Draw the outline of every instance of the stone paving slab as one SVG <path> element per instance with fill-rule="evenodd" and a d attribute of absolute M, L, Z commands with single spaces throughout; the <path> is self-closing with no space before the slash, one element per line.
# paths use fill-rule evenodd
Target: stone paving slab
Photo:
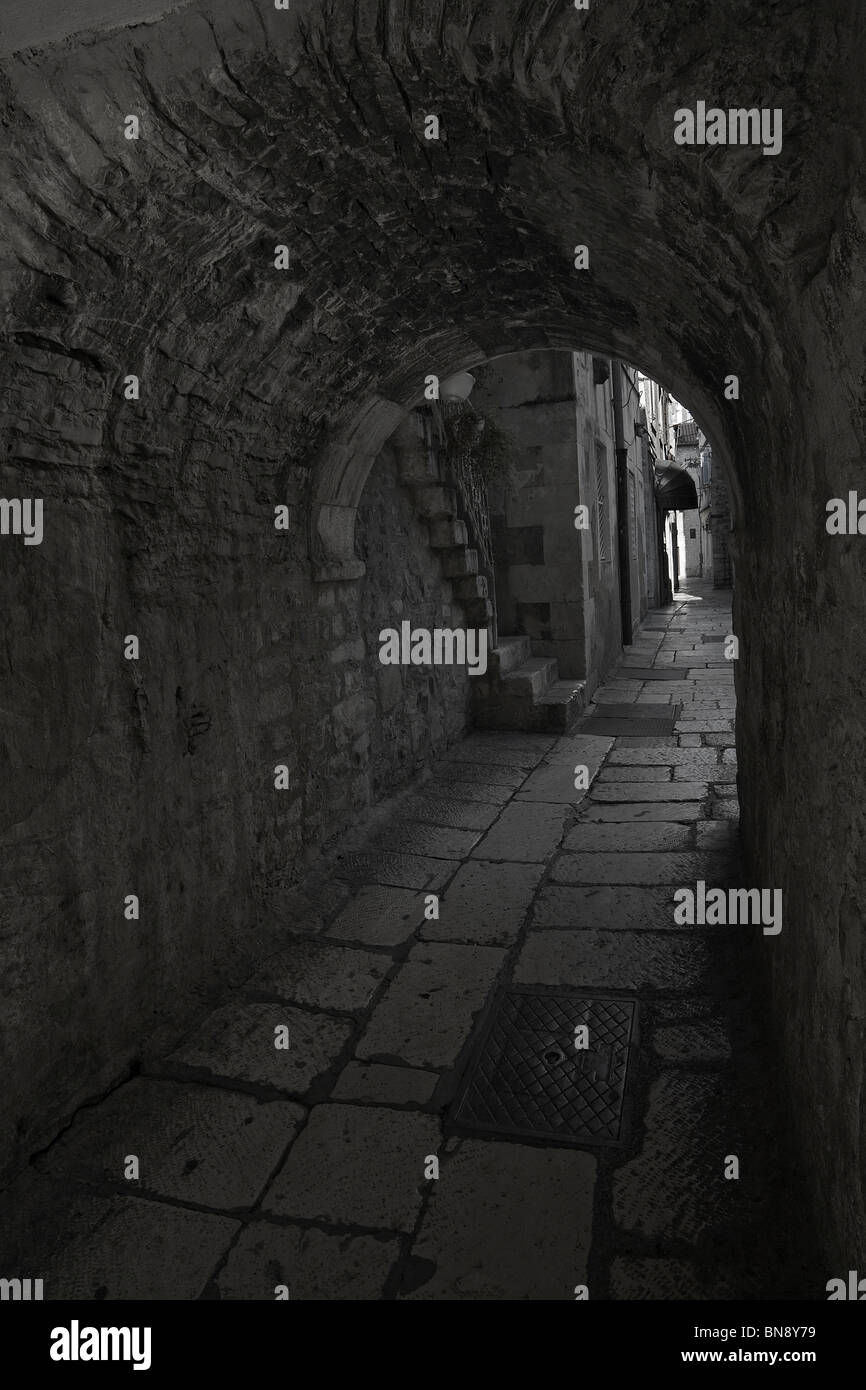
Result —
<path fill-rule="evenodd" d="M 91 1229 L 52 1257 L 45 1267 L 45 1298 L 61 1300 L 154 1300 L 191 1301 L 200 1298 L 211 1274 L 239 1229 L 237 1220 L 140 1199 L 92 1199 Z"/>
<path fill-rule="evenodd" d="M 445 941 L 466 941 L 484 945 L 507 945 L 516 939 L 543 873 L 543 866 L 539 864 L 499 864 L 472 860 L 460 869 L 440 901 L 440 919 L 424 921 L 421 931 L 423 939 Z"/>
<path fill-rule="evenodd" d="M 405 1067 L 350 1062 L 340 1075 L 333 1089 L 331 1100 L 397 1105 L 425 1105 L 430 1101 L 440 1078 L 437 1073 Z"/>
<path fill-rule="evenodd" d="M 728 820 L 698 822 L 695 827 L 697 849 L 728 853 L 740 851 L 739 826 L 737 821 Z"/>
<path fill-rule="evenodd" d="M 481 805 L 482 811 L 495 807 L 497 816 L 513 794 L 513 787 L 491 783 L 486 781 L 444 778 L 438 776 L 425 782 L 423 796 L 429 805 L 434 806 L 441 802 L 446 803 L 452 802 L 456 806 L 467 806 L 477 803 Z M 524 781 L 522 777 L 516 780 L 518 786 Z"/>
<path fill-rule="evenodd" d="M 398 1237 L 392 1236 L 330 1234 L 314 1228 L 257 1221 L 243 1230 L 216 1282 L 221 1300 L 257 1300 L 274 1301 L 276 1286 L 288 1286 L 290 1301 L 381 1301 L 388 1275 L 401 1253 Z"/>
<path fill-rule="evenodd" d="M 442 1142 L 439 1120 L 421 1113 L 343 1104 L 325 1104 L 314 1108 L 306 1125 L 264 1199 L 263 1211 L 281 1216 L 395 1231 L 412 1231 L 427 1187 L 424 1177 L 426 1156 L 438 1154 Z"/>
<path fill-rule="evenodd" d="M 452 1066 L 470 1033 L 475 1016 L 483 1006 L 503 963 L 505 952 L 491 947 L 432 943 L 415 945 L 378 1003 L 356 1049 L 357 1058 L 367 1061 L 388 1061 L 395 1057 L 414 1067 L 436 1069 Z"/>
<path fill-rule="evenodd" d="M 574 1300 L 574 1286 L 586 1282 L 592 1227 L 596 1158 L 584 1152 L 466 1140 L 443 1164 L 412 1251 L 409 1272 L 416 1286 L 399 1295 L 405 1300 L 473 1300 L 477 1301 Z"/>
<path fill-rule="evenodd" d="M 615 750 L 644 749 L 650 748 L 657 749 L 676 749 L 679 745 L 675 735 L 620 735 L 615 738 Z M 615 761 L 611 753 L 609 762 Z"/>
<path fill-rule="evenodd" d="M 730 731 L 732 727 L 732 721 L 727 718 L 705 718 L 701 719 L 681 719 L 676 722 L 674 727 L 677 734 L 703 734 L 711 732 L 719 732 Z"/>
<path fill-rule="evenodd" d="M 485 831 L 500 814 L 501 805 L 494 802 L 440 797 L 426 797 L 422 795 L 405 804 L 400 810 L 410 820 L 465 830 Z"/>
<path fill-rule="evenodd" d="M 118 1089 L 98 1105 L 82 1109 L 71 1126 L 39 1161 L 39 1168 L 54 1176 L 96 1183 L 123 1183 L 126 1158 L 134 1154 L 139 1160 L 139 1179 L 128 1182 L 131 1189 L 223 1210 L 251 1208 L 307 1114 L 300 1106 L 284 1101 L 261 1102 L 242 1093 L 151 1077 L 139 1077 Z"/>
<path fill-rule="evenodd" d="M 426 888 L 434 892 L 445 883 L 458 866 L 459 861 L 408 854 L 380 852 L 374 850 L 366 853 L 360 852 L 337 856 L 335 871 L 337 875 L 350 881 L 422 889 Z"/>
<path fill-rule="evenodd" d="M 370 848 L 373 853 L 379 848 L 395 853 L 431 857 L 435 859 L 458 860 L 468 855 L 481 836 L 478 831 L 415 822 L 401 819 L 404 813 L 401 809 L 401 818 L 382 828 L 379 836 L 371 842 Z"/>
<path fill-rule="evenodd" d="M 679 765 L 692 766 L 696 768 L 717 767 L 719 762 L 718 754 L 713 750 L 672 747 L 666 748 L 645 748 L 623 747 L 621 738 L 609 758 L 609 766 L 630 765 L 644 766 L 659 765 L 667 767 Z"/>
<path fill-rule="evenodd" d="M 584 821 L 577 824 L 567 835 L 563 844 L 563 852 L 608 852 L 621 853 L 679 851 L 694 848 L 694 825 L 665 822 L 644 823 L 640 822 L 616 822 L 608 824 Z"/>
<path fill-rule="evenodd" d="M 672 779 L 672 765 L 646 766 L 630 766 L 613 766 L 605 767 L 599 774 L 597 782 L 598 787 L 611 783 L 635 783 L 639 782 L 656 783 L 669 783 Z"/>
<path fill-rule="evenodd" d="M 541 765 L 530 774 L 518 793 L 518 800 L 524 800 L 571 804 L 580 800 L 584 793 L 574 787 L 576 766 L 586 766 L 587 780 L 590 784 L 595 777 L 613 743 L 613 739 L 587 735 L 576 735 L 559 740 Z"/>
<path fill-rule="evenodd" d="M 524 803 L 507 806 L 499 819 L 472 851 L 473 857 L 480 859 L 525 862 L 544 862 L 550 855 L 561 840 L 567 807 L 561 805 L 540 803 Z"/>
<path fill-rule="evenodd" d="M 492 802 L 499 801 L 504 804 L 526 779 L 530 769 L 517 769 L 490 764 L 481 764 L 459 761 L 440 764 L 436 773 L 425 785 L 433 796 L 438 794 L 437 789 L 442 788 L 442 793 L 468 799 L 477 794 L 481 799 Z"/>
<path fill-rule="evenodd" d="M 554 929 L 653 930 L 678 929 L 673 920 L 673 888 L 600 887 L 564 887 L 545 885 L 534 905 L 532 930 Z"/>
<path fill-rule="evenodd" d="M 605 822 L 652 821 L 667 821 L 677 823 L 699 820 L 706 817 L 702 802 L 682 802 L 676 801 L 656 803 L 649 802 L 633 803 L 603 803 L 587 799 L 581 805 L 579 812 L 581 820 Z"/>
<path fill-rule="evenodd" d="M 669 1063 L 688 1063 L 693 1061 L 723 1063 L 729 1060 L 732 1054 L 731 1042 L 727 1028 L 721 1019 L 716 1019 L 673 1025 L 654 1029 L 652 1037 L 653 1050 L 660 1058 Z"/>
<path fill-rule="evenodd" d="M 696 853 L 649 853 L 632 851 L 624 853 L 563 853 L 558 856 L 551 869 L 551 882 L 570 884 L 608 884 L 615 885 L 644 884 L 648 885 L 665 884 L 688 886 L 702 878 L 706 881 L 720 882 L 728 867 L 727 861 L 715 856 Z"/>
<path fill-rule="evenodd" d="M 687 936 L 665 932 L 604 931 L 589 929 L 571 934 L 560 931 L 534 931 L 527 937 L 517 961 L 514 978 L 516 984 L 557 987 L 673 990 L 682 991 L 701 989 L 712 961 L 705 931 Z"/>
<path fill-rule="evenodd" d="M 724 819 L 735 822 L 739 822 L 739 801 L 726 798 L 716 798 L 711 802 L 710 813 L 711 818 L 717 820 Z"/>
<path fill-rule="evenodd" d="M 291 1002 L 340 1011 L 353 1011 L 363 1008 L 369 1001 L 392 963 L 389 958 L 378 957 L 370 952 L 329 944 L 319 939 L 315 941 L 298 940 L 285 950 L 270 958 L 259 972 L 249 982 L 248 990 L 266 993 Z"/>
<path fill-rule="evenodd" d="M 610 1281 L 610 1298 L 621 1301 L 646 1300 L 670 1301 L 675 1300 L 728 1300 L 741 1298 L 741 1294 L 723 1274 L 707 1278 L 703 1277 L 693 1262 L 668 1258 L 627 1256 L 615 1258 L 612 1263 Z"/>
<path fill-rule="evenodd" d="M 708 793 L 707 782 L 671 782 L 662 782 L 596 783 L 590 793 L 592 800 L 600 802 L 649 802 L 698 801 L 704 799 Z"/>
<path fill-rule="evenodd" d="M 215 1009 L 190 1040 L 170 1055 L 169 1063 L 217 1077 L 259 1085 L 300 1096 L 305 1094 L 315 1079 L 334 1065 L 351 1034 L 352 1025 L 324 1014 L 281 1005 L 236 1001 Z M 289 1048 L 285 1050 L 275 1048 L 275 1027 L 284 1024 L 289 1026 Z"/>
<path fill-rule="evenodd" d="M 552 743 L 550 739 L 544 740 L 535 750 L 522 745 L 515 746 L 502 742 L 497 735 L 491 735 L 488 741 L 469 738 L 454 747 L 443 762 L 444 767 L 464 763 L 529 770 L 537 766 Z"/>
<path fill-rule="evenodd" d="M 724 1179 L 725 1155 L 738 1154 L 742 1169 L 751 1146 L 750 1139 L 726 1118 L 733 1106 L 727 1093 L 734 1083 L 715 1074 L 673 1071 L 663 1073 L 654 1083 L 650 1092 L 642 1152 L 619 1168 L 613 1179 L 613 1218 L 620 1229 L 651 1238 L 697 1243 L 715 1225 L 748 1222 L 747 1212 L 756 1195 L 753 1181 Z"/>
<path fill-rule="evenodd" d="M 347 905 L 327 929 L 326 936 L 361 942 L 371 945 L 392 946 L 400 944 L 413 934 L 424 918 L 425 895 L 414 890 L 374 885 L 362 887 L 355 898 Z"/>

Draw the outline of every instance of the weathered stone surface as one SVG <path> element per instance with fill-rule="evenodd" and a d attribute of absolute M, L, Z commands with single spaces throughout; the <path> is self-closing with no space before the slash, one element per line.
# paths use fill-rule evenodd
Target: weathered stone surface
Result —
<path fill-rule="evenodd" d="M 600 884 L 673 884 L 687 886 L 702 878 L 706 881 L 720 882 L 727 867 L 725 862 L 696 853 L 648 853 L 640 852 L 600 853 L 563 853 L 558 856 L 551 869 L 551 881 L 555 883 Z"/>
<path fill-rule="evenodd" d="M 405 814 L 413 819 L 439 826 L 449 826 L 464 830 L 486 830 L 501 812 L 501 805 L 480 800 L 425 796 L 421 795 L 404 807 Z"/>
<path fill-rule="evenodd" d="M 413 1263 L 418 1261 L 418 1284 L 399 1297 L 414 1300 L 574 1300 L 574 1285 L 585 1282 L 591 1238 L 596 1159 L 587 1153 L 467 1140 L 441 1166 L 440 1177 L 412 1248 Z"/>
<path fill-rule="evenodd" d="M 724 1180 L 724 1154 L 740 1152 L 741 1136 L 726 1131 L 721 1104 L 725 1085 L 717 1076 L 700 1073 L 666 1073 L 652 1085 L 647 1118 L 647 1139 L 640 1155 L 624 1164 L 613 1177 L 613 1218 L 622 1229 L 652 1238 L 665 1237 L 693 1243 L 708 1226 L 736 1219 L 744 1191 L 742 1181 Z"/>
<path fill-rule="evenodd" d="M 441 1141 L 439 1122 L 431 1116 L 372 1107 L 328 1104 L 314 1108 L 306 1125 L 264 1199 L 262 1210 L 286 1217 L 299 1217 L 380 1229 L 410 1231 L 414 1225 L 425 1187 L 424 1172 L 426 1155 L 437 1155 Z"/>
<path fill-rule="evenodd" d="M 415 946 L 375 1009 L 357 1047 L 356 1055 L 363 1060 L 384 1060 L 395 1055 L 414 1067 L 435 1069 L 452 1065 L 469 1034 L 475 1016 L 483 1006 L 504 959 L 505 952 L 491 947 L 432 943 Z"/>
<path fill-rule="evenodd" d="M 338 857 L 337 873 L 351 882 L 364 882 L 386 886 L 407 887 L 435 891 L 445 883 L 457 866 L 456 862 L 445 859 L 402 853 L 391 853 L 381 846 L 368 852 L 352 852 Z"/>
<path fill-rule="evenodd" d="M 598 785 L 602 786 L 612 783 L 636 783 L 640 782 L 657 783 L 666 783 L 672 780 L 672 770 L 670 766 L 606 766 L 599 775 Z"/>
<path fill-rule="evenodd" d="M 647 782 L 596 784 L 590 794 L 592 800 L 603 803 L 634 802 L 650 802 L 701 801 L 707 794 L 707 782 L 677 782 L 669 781 L 664 783 L 654 782 Z"/>
<path fill-rule="evenodd" d="M 439 1078 L 437 1074 L 412 1068 L 351 1062 L 338 1077 L 332 1092 L 332 1100 L 398 1105 L 424 1105 L 430 1100 Z"/>
<path fill-rule="evenodd" d="M 611 1265 L 610 1298 L 623 1301 L 640 1300 L 720 1300 L 741 1298 L 741 1293 L 731 1281 L 723 1277 L 703 1278 L 695 1265 L 687 1261 L 668 1258 L 647 1258 L 628 1256 L 615 1258 Z"/>
<path fill-rule="evenodd" d="M 691 849 L 694 831 L 692 825 L 667 822 L 644 823 L 640 822 L 619 822 L 603 824 L 584 821 L 577 824 L 568 834 L 563 843 L 563 852 L 653 852 Z"/>
<path fill-rule="evenodd" d="M 455 860 L 467 855 L 480 838 L 478 832 L 431 824 L 420 824 L 409 821 L 401 824 L 393 824 L 382 831 L 380 839 L 371 846 L 374 853 L 377 848 L 385 848 L 396 853 Z"/>
<path fill-rule="evenodd" d="M 130 1188 L 222 1210 L 252 1207 L 306 1114 L 300 1106 L 282 1101 L 262 1102 L 239 1093 L 145 1077 L 124 1086 L 94 1108 L 83 1109 L 72 1126 L 40 1161 L 40 1167 L 50 1174 L 99 1183 L 122 1184 L 127 1156 L 134 1155 L 139 1161 L 139 1179 L 130 1181 Z"/>
<path fill-rule="evenodd" d="M 706 942 L 697 932 L 691 937 L 651 932 L 607 931 L 589 929 L 571 934 L 561 931 L 532 931 L 523 945 L 515 969 L 514 982 L 525 985 L 612 988 L 627 990 L 653 989 L 681 991 L 700 988 L 711 960 Z"/>
<path fill-rule="evenodd" d="M 390 959 L 377 957 L 368 952 L 316 942 L 295 941 L 288 949 L 269 959 L 261 970 L 249 982 L 248 991 L 265 993 L 295 1003 L 335 1010 L 350 1011 L 361 1009 L 370 999 L 390 966 Z"/>
<path fill-rule="evenodd" d="M 367 886 L 361 888 L 356 896 L 331 924 L 327 931 L 329 936 L 374 945 L 391 946 L 401 943 L 416 930 L 424 915 L 425 895 L 412 890 L 381 886 Z"/>
<path fill-rule="evenodd" d="M 558 740 L 541 765 L 534 770 L 521 787 L 518 796 L 519 800 L 574 804 L 581 800 L 584 793 L 575 788 L 575 767 L 580 766 L 587 768 L 587 780 L 591 784 L 613 743 L 612 739 L 586 735 L 576 735 Z"/>
<path fill-rule="evenodd" d="M 441 900 L 439 920 L 424 921 L 421 934 L 424 939 L 446 941 L 466 941 L 486 945 L 508 945 L 515 939 L 522 925 L 543 872 L 542 865 L 476 862 L 472 861 L 460 869 Z"/>
<path fill-rule="evenodd" d="M 708 749 L 690 748 L 623 747 L 624 739 L 618 739 L 616 747 L 610 755 L 609 760 L 610 766 L 630 765 L 641 766 L 681 766 L 698 769 L 718 766 L 718 754 Z M 702 777 L 710 775 L 702 773 Z"/>
<path fill-rule="evenodd" d="M 567 807 L 557 804 L 533 803 L 513 804 L 505 808 L 499 819 L 473 850 L 473 857 L 484 860 L 531 862 L 541 863 L 549 857 L 561 840 Z"/>
<path fill-rule="evenodd" d="M 725 1062 L 731 1057 L 731 1045 L 725 1029 L 718 1019 L 688 1024 L 683 1024 L 657 1029 L 653 1036 L 653 1047 L 657 1054 L 667 1062 L 705 1061 L 710 1062 Z"/>
<path fill-rule="evenodd" d="M 684 823 L 702 819 L 706 814 L 703 802 L 685 802 L 673 801 L 657 803 L 648 802 L 632 803 L 607 803 L 595 802 L 589 799 L 580 806 L 579 815 L 582 820 L 600 822 L 662 821 L 674 823 Z"/>
<path fill-rule="evenodd" d="M 156 1300 L 191 1301 L 200 1297 L 216 1264 L 227 1250 L 238 1229 L 238 1222 L 229 1218 L 141 1200 L 92 1199 L 93 1227 L 86 1235 L 56 1254 L 45 1267 L 46 1297 L 60 1301 L 97 1300 Z"/>
<path fill-rule="evenodd" d="M 568 887 L 544 885 L 533 908 L 533 925 L 534 929 L 557 928 L 597 928 L 607 930 L 662 930 L 675 927 L 673 920 L 673 888 L 649 888 L 594 886 L 590 887 Z"/>
<path fill-rule="evenodd" d="M 261 1300 L 274 1302 L 276 1285 L 287 1285 L 290 1301 L 368 1301 L 381 1299 L 388 1274 L 401 1252 L 396 1237 L 385 1238 L 369 1235 L 335 1235 L 313 1228 L 257 1221 L 243 1230 L 216 1282 L 222 1300 Z"/>
<path fill-rule="evenodd" d="M 216 1009 L 191 1039 L 175 1051 L 169 1059 L 169 1063 L 209 1074 L 300 1095 L 306 1092 L 315 1079 L 335 1064 L 351 1033 L 351 1025 L 325 1015 L 276 1003 L 264 1004 L 237 1001 Z M 286 1024 L 289 1029 L 289 1049 L 275 1048 L 275 1028 Z"/>

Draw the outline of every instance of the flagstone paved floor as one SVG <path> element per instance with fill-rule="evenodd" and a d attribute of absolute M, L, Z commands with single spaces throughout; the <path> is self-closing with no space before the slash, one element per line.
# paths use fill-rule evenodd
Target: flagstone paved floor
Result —
<path fill-rule="evenodd" d="M 455 747 L 431 776 L 383 805 L 294 896 L 284 944 L 160 1062 L 86 1107 L 1 1201 L 5 1272 L 44 1278 L 46 1299 L 274 1299 L 282 1285 L 293 1300 L 572 1299 L 581 1285 L 592 1299 L 822 1298 L 825 1285 L 784 1111 L 784 1087 L 764 1030 L 761 959 L 774 942 L 759 926 L 677 925 L 672 893 L 695 883 L 743 885 L 738 843 L 732 663 L 702 638 L 730 632 L 729 595 L 694 581 L 672 606 L 650 613 L 634 644 L 595 699 L 602 703 L 683 703 L 673 736 L 651 738 L 474 734 Z M 461 1137 L 443 1128 L 485 1004 L 506 982 L 635 996 L 640 1020 L 627 1091 L 627 1141 L 623 1147 L 570 1147 L 493 1137 Z M 629 674 L 644 667 L 686 669 L 686 679 L 642 680 Z M 575 766 L 588 767 L 590 788 L 575 790 Z M 140 1176 L 123 1176 L 136 1156 Z M 740 1177 L 724 1177 L 735 1156 Z"/>

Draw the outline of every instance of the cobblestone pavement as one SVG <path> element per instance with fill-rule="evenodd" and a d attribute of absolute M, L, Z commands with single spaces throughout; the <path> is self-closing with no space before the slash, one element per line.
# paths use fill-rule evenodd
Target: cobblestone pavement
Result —
<path fill-rule="evenodd" d="M 782 1086 L 763 1031 L 760 956 L 774 947 L 759 926 L 677 926 L 673 891 L 695 882 L 739 884 L 732 665 L 710 641 L 730 631 L 729 595 L 695 582 L 672 606 L 653 612 L 596 702 L 683 704 L 673 735 L 658 737 L 471 735 L 426 780 L 378 809 L 360 834 L 296 894 L 284 949 L 267 960 L 162 1061 L 80 1111 L 5 1199 L 2 1226 L 21 1273 L 44 1278 L 46 1299 L 273 1299 L 284 1284 L 292 1299 L 572 1299 L 581 1284 L 591 1299 L 820 1298 L 823 1284 L 781 1105 Z M 443 1124 L 468 1058 L 479 1016 L 496 989 L 506 983 L 630 994 L 638 1000 L 640 1025 L 627 1089 L 625 1146 L 581 1148 L 502 1138 L 460 1137 Z M 593 779 L 587 792 L 574 789 L 574 766 L 586 764 Z M 672 668 L 670 681 L 629 676 L 645 667 Z M 440 897 L 438 920 L 424 913 L 432 893 Z M 724 1177 L 730 1155 L 739 1159 L 739 1179 Z"/>

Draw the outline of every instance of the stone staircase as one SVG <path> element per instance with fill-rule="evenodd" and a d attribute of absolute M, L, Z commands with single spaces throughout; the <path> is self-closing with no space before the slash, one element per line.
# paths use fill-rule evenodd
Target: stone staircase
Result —
<path fill-rule="evenodd" d="M 466 522 L 461 518 L 457 489 L 441 481 L 436 460 L 425 442 L 421 417 L 409 416 L 392 438 L 401 482 L 413 492 L 416 510 L 428 523 L 431 548 L 440 551 L 444 578 L 451 581 L 454 599 L 463 611 L 468 626 L 488 628 L 488 672 L 471 680 L 474 726 L 485 729 L 561 733 L 569 733 L 585 709 L 585 683 L 578 680 L 559 680 L 556 658 L 532 656 L 530 639 L 525 636 L 497 636 L 494 607 L 489 596 L 486 576 L 479 574 L 479 552 L 471 545 Z"/>
<path fill-rule="evenodd" d="M 530 638 L 523 636 L 501 636 L 497 647 L 489 654 L 487 675 L 473 678 L 473 709 L 475 726 L 479 728 L 546 733 L 569 733 L 585 710 L 585 682 L 578 680 L 560 680 L 555 657 L 532 657 Z"/>

